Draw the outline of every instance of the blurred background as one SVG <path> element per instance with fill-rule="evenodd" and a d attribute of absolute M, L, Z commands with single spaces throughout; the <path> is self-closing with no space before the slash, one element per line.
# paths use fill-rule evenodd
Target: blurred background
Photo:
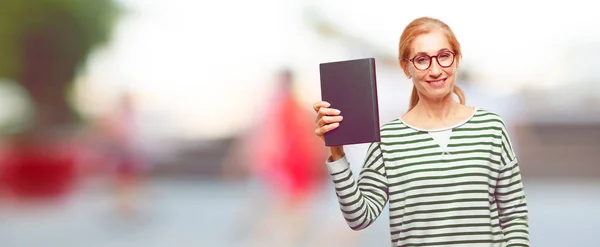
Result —
<path fill-rule="evenodd" d="M 310 105 L 320 99 L 318 63 L 367 57 L 376 58 L 381 124 L 392 120 L 406 111 L 412 83 L 405 78 L 396 60 L 399 35 L 412 19 L 422 16 L 438 17 L 452 27 L 464 50 L 457 84 L 465 90 L 468 104 L 498 112 L 506 121 L 521 164 L 530 212 L 531 241 L 533 246 L 598 246 L 596 222 L 600 221 L 600 56 L 600 31 L 593 3 L 581 1 L 411 1 L 257 0 L 253 1 L 45 0 L 0 0 L 0 247 L 164 246 L 388 246 L 389 240 L 387 208 L 374 226 L 356 233 L 344 223 L 324 162 L 328 151 L 313 133 L 314 114 Z M 357 176 L 368 145 L 362 144 L 345 147 L 354 172 Z"/>

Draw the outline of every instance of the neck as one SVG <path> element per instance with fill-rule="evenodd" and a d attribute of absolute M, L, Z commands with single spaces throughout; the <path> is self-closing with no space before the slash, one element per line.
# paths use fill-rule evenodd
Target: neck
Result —
<path fill-rule="evenodd" d="M 456 103 L 452 98 L 452 94 L 449 94 L 441 99 L 435 100 L 428 99 L 421 96 L 415 108 L 418 112 L 422 112 L 424 116 L 427 116 L 427 118 L 435 120 L 441 120 L 445 119 L 452 114 L 455 108 L 454 107 Z"/>

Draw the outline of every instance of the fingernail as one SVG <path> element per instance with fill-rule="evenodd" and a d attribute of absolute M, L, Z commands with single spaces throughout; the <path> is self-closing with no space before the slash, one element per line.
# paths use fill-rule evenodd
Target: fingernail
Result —
<path fill-rule="evenodd" d="M 343 117 L 341 116 L 339 116 L 339 120 L 343 120 Z"/>
<path fill-rule="evenodd" d="M 326 107 L 330 107 L 331 106 L 330 103 L 326 102 L 325 103 Z"/>
<path fill-rule="evenodd" d="M 339 110 L 335 110 L 336 114 L 340 114 L 342 112 Z"/>

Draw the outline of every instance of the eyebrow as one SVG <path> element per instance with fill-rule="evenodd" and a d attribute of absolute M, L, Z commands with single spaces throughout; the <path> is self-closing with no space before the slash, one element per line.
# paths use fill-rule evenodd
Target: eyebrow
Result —
<path fill-rule="evenodd" d="M 416 53 L 413 57 L 421 55 L 429 55 L 425 52 L 420 52 Z M 443 48 L 441 49 L 436 53 L 439 53 L 443 51 L 451 51 L 451 50 L 447 48 Z"/>

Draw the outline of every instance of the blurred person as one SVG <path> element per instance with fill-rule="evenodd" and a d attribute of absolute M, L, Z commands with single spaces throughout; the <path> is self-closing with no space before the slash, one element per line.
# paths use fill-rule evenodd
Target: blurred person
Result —
<path fill-rule="evenodd" d="M 105 170 L 114 175 L 113 182 L 116 201 L 115 207 L 117 214 L 121 217 L 127 218 L 134 217 L 138 210 L 139 204 L 136 202 L 142 186 L 146 163 L 142 153 L 137 142 L 138 141 L 133 102 L 133 97 L 128 91 L 119 96 L 115 110 L 101 120 L 101 126 L 99 131 L 103 134 L 104 138 L 100 141 L 105 144 L 100 146 L 102 150 L 97 150 L 104 154 L 107 154 L 105 159 L 101 159 L 106 165 L 109 161 L 112 166 L 107 169 L 101 168 L 101 170 Z"/>
<path fill-rule="evenodd" d="M 381 126 L 381 142 L 371 143 L 357 182 L 351 171 L 342 146 L 330 147 L 330 156 L 326 162 L 330 177 L 333 181 L 342 213 L 348 225 L 354 230 L 364 229 L 373 223 L 389 200 L 389 222 L 392 246 L 529 246 L 528 209 L 519 167 L 504 121 L 498 114 L 488 110 L 465 105 L 465 97 L 461 89 L 455 85 L 461 54 L 460 45 L 449 26 L 436 18 L 422 17 L 414 20 L 407 25 L 400 38 L 399 47 L 399 63 L 405 74 L 414 83 L 408 112 Z M 324 140 L 324 134 L 344 124 L 339 110 L 327 102 L 319 101 L 312 106 L 317 113 L 315 134 Z"/>
<path fill-rule="evenodd" d="M 286 69 L 279 72 L 277 76 L 277 89 L 273 99 L 268 104 L 269 113 L 235 143 L 224 165 L 225 176 L 231 176 L 236 169 L 244 169 L 250 177 L 250 183 L 249 190 L 255 190 L 259 195 L 250 195 L 250 200 L 243 209 L 244 218 L 259 218 L 239 222 L 252 222 L 250 229 L 255 229 L 249 235 L 252 243 L 264 246 L 276 239 L 274 235 L 283 239 L 278 240 L 286 242 L 273 246 L 294 246 L 300 242 L 300 237 L 308 230 L 309 204 L 313 200 L 317 188 L 327 181 L 324 172 L 319 164 L 326 158 L 326 154 L 317 145 L 318 139 L 313 136 L 313 118 L 310 110 L 303 107 L 293 93 L 294 79 L 292 71 Z M 257 216 L 260 211 L 264 211 L 264 216 Z M 246 163 L 247 167 L 240 166 Z"/>

